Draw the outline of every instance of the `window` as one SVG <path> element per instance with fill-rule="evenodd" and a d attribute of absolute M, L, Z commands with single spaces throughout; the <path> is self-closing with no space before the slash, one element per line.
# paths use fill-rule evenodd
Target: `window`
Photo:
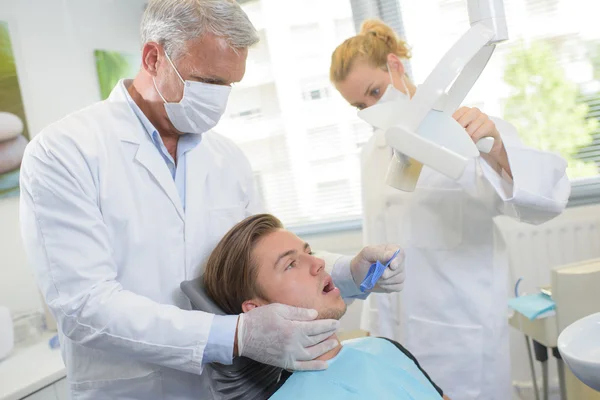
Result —
<path fill-rule="evenodd" d="M 247 156 L 255 174 L 255 183 L 268 211 L 280 218 L 285 225 L 291 227 L 360 219 L 360 166 L 357 140 L 364 141 L 363 135 L 359 140 L 353 126 L 361 122 L 354 111 L 347 106 L 329 82 L 329 64 L 332 51 L 342 41 L 354 34 L 350 0 L 335 0 L 303 2 L 290 0 L 262 1 L 246 1 L 241 7 L 249 10 L 248 15 L 258 27 L 262 42 L 249 50 L 246 77 L 232 89 L 227 110 L 216 130 L 235 141 Z"/>
<path fill-rule="evenodd" d="M 440 0 L 438 6 L 440 15 L 442 15 L 444 19 L 456 21 L 456 23 L 444 25 L 442 31 L 444 36 L 448 35 L 453 36 L 462 34 L 466 31 L 465 26 L 468 26 L 468 17 L 467 0 Z"/>
<path fill-rule="evenodd" d="M 295 182 L 287 138 L 283 132 L 273 132 L 270 137 L 262 138 L 257 138 L 246 141 L 239 141 L 238 144 L 247 156 L 253 168 L 256 188 L 263 202 L 265 208 L 283 220 L 295 219 L 298 209 L 299 199 L 298 195 L 299 191 Z M 252 127 L 248 130 L 250 134 L 253 129 L 261 129 Z"/>
<path fill-rule="evenodd" d="M 334 48 L 353 34 L 364 18 L 377 16 L 391 23 L 411 46 L 413 57 L 407 67 L 410 76 L 417 83 L 423 82 L 442 56 L 469 27 L 467 0 L 431 0 L 426 4 L 413 0 L 334 0 L 305 2 L 289 0 L 266 1 L 250 0 L 242 5 L 259 28 L 262 42 L 250 51 L 246 76 L 232 91 L 227 112 L 218 130 L 239 144 L 249 158 L 267 208 L 288 226 L 360 219 L 360 149 L 372 136 L 372 129 L 356 117 L 356 112 L 345 106 L 328 79 L 330 55 Z M 573 181 L 589 183 L 591 178 L 600 176 L 600 32 L 597 28 L 598 2 L 580 2 L 587 5 L 574 7 L 568 0 L 504 0 L 510 40 L 498 46 L 490 62 L 466 100 L 466 105 L 477 105 L 489 114 L 505 118 L 518 127 L 522 140 L 531 145 L 559 152 L 569 161 L 569 173 Z M 352 16 L 353 9 L 360 15 Z"/>
<path fill-rule="evenodd" d="M 317 203 L 319 204 L 318 213 L 323 216 L 343 216 L 350 212 L 353 205 L 352 199 L 348 194 L 351 188 L 351 183 L 347 180 L 337 180 L 339 181 L 322 182 L 317 184 Z"/>
<path fill-rule="evenodd" d="M 349 163 L 347 159 L 342 156 L 326 159 L 318 160 L 311 163 L 312 191 L 313 195 L 311 199 L 307 199 L 307 204 L 311 206 L 311 211 L 314 221 L 339 221 L 348 220 L 348 215 L 360 215 L 361 210 L 360 199 L 360 168 L 358 163 Z"/>
<path fill-rule="evenodd" d="M 263 203 L 264 205 L 266 202 L 265 191 L 265 187 L 263 175 L 261 172 L 255 171 L 254 174 L 254 179 L 257 192 L 260 199 Z"/>
<path fill-rule="evenodd" d="M 230 121 L 267 120 L 275 120 L 279 118 L 281 114 L 281 110 L 278 103 L 277 89 L 271 78 L 264 79 L 258 78 L 249 70 L 248 75 L 251 86 L 241 86 L 235 85 L 233 92 L 229 99 L 227 106 L 226 115 Z M 244 137 L 248 138 L 247 133 Z"/>
<path fill-rule="evenodd" d="M 296 58 L 300 59 L 306 57 L 317 56 L 326 51 L 317 44 L 320 42 L 321 30 L 319 24 L 316 22 L 310 22 L 310 23 L 290 27 L 291 35 L 291 45 Z"/>
<path fill-rule="evenodd" d="M 251 60 L 254 63 L 261 64 L 270 62 L 270 57 L 268 43 L 268 38 L 264 29 L 259 31 L 258 30 L 259 37 L 259 41 L 253 48 L 253 56 Z"/>
<path fill-rule="evenodd" d="M 536 17 L 551 16 L 557 12 L 560 0 L 525 0 L 527 12 L 529 16 L 536 18 Z"/>
<path fill-rule="evenodd" d="M 302 96 L 305 101 L 319 100 L 322 99 L 329 98 L 331 94 L 330 89 L 330 84 L 326 76 L 322 76 L 320 77 L 303 79 L 301 83 L 302 92 Z"/>
<path fill-rule="evenodd" d="M 352 128 L 354 136 L 354 141 L 357 148 L 361 148 L 369 139 L 373 134 L 373 130 L 372 126 L 363 121 L 357 121 L 352 124 Z"/>
<path fill-rule="evenodd" d="M 600 171 L 600 130 L 596 129 L 596 130 L 591 143 L 587 146 L 581 149 L 578 155 L 580 159 L 588 164 L 595 164 Z M 589 107 L 589 114 L 588 119 L 593 120 L 600 120 L 600 97 L 598 88 L 596 87 L 592 94 L 583 96 L 582 99 Z"/>
<path fill-rule="evenodd" d="M 501 117 L 515 125 L 523 142 L 538 148 L 560 153 L 568 162 L 568 175 L 575 184 L 584 184 L 600 176 L 600 66 L 600 31 L 597 27 L 597 16 L 600 11 L 600 2 L 586 2 L 573 6 L 569 0 L 504 0 L 510 39 L 498 45 L 487 67 L 465 100 L 466 105 L 478 105 L 489 114 Z M 388 0 L 398 2 L 401 8 L 407 40 L 413 49 L 412 69 L 415 83 L 421 83 L 447 50 L 469 27 L 467 1 L 433 0 L 437 5 L 437 11 L 430 12 L 428 24 L 414 22 L 423 20 L 423 11 L 411 0 Z M 440 42 L 430 38 L 443 38 Z"/>
<path fill-rule="evenodd" d="M 310 91 L 308 98 L 311 100 L 315 100 L 320 99 L 324 97 L 325 91 L 320 90 L 316 89 L 318 90 L 314 90 Z"/>
<path fill-rule="evenodd" d="M 311 150 L 310 153 L 310 158 L 312 161 L 327 160 L 338 157 L 343 154 L 342 140 L 338 126 L 327 126 L 325 127 L 313 128 L 308 130 L 307 135 L 307 143 Z"/>
<path fill-rule="evenodd" d="M 338 43 L 342 43 L 345 40 L 355 35 L 356 33 L 353 20 L 351 17 L 335 20 L 335 24 L 336 38 Z"/>
<path fill-rule="evenodd" d="M 231 118 L 242 118 L 246 119 L 259 118 L 261 114 L 261 109 L 259 108 L 252 108 L 254 109 L 250 109 L 231 114 Z"/>
<path fill-rule="evenodd" d="M 304 100 L 307 101 L 318 100 L 330 97 L 330 92 L 328 87 L 324 87 L 322 88 L 314 89 L 303 91 L 302 95 Z"/>

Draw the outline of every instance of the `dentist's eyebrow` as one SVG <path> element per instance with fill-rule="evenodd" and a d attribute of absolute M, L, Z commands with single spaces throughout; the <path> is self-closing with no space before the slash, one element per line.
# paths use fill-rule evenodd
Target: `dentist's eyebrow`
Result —
<path fill-rule="evenodd" d="M 227 83 L 223 78 L 215 77 L 203 77 L 195 75 L 192 75 L 192 78 L 199 81 L 210 84 L 223 85 L 227 84 Z"/>

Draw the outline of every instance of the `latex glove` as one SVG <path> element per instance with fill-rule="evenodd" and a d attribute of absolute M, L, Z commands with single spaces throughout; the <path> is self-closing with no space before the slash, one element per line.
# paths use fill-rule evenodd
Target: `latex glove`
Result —
<path fill-rule="evenodd" d="M 371 265 L 379 260 L 385 264 L 391 259 L 394 254 L 400 247 L 395 245 L 380 245 L 378 246 L 367 246 L 352 260 L 350 266 L 353 279 L 356 285 L 359 286 L 366 276 Z M 402 290 L 405 278 L 404 262 L 405 258 L 404 252 L 400 251 L 396 258 L 392 261 L 371 292 L 387 293 L 392 292 L 398 292 Z"/>
<path fill-rule="evenodd" d="M 318 314 L 316 310 L 298 308 L 280 304 L 272 304 L 255 308 L 250 311 L 239 316 L 237 342 L 237 354 L 267 364 L 290 370 L 321 370 L 327 368 L 327 362 L 314 359 L 337 347 L 338 341 L 330 338 L 339 327 L 339 320 L 315 320 Z"/>

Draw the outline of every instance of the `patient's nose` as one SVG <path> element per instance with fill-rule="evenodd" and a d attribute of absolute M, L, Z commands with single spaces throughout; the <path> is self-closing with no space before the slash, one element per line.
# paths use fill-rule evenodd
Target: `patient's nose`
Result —
<path fill-rule="evenodd" d="M 310 266 L 310 271 L 311 275 L 316 276 L 320 274 L 324 269 L 325 265 L 324 260 L 321 259 L 313 256 L 309 256 L 310 258 L 309 262 L 311 263 Z"/>

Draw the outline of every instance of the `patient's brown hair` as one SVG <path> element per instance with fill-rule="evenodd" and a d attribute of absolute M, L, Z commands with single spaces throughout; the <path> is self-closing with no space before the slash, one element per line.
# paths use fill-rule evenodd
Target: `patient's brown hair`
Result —
<path fill-rule="evenodd" d="M 265 299 L 257 282 L 257 267 L 256 262 L 253 258 L 252 253 L 257 243 L 266 235 L 283 228 L 282 224 L 279 219 L 269 214 L 258 214 L 247 218 L 233 227 L 220 241 L 211 254 L 206 264 L 203 279 L 207 295 L 227 314 L 239 314 L 243 312 L 242 303 L 247 300 L 258 297 Z"/>

